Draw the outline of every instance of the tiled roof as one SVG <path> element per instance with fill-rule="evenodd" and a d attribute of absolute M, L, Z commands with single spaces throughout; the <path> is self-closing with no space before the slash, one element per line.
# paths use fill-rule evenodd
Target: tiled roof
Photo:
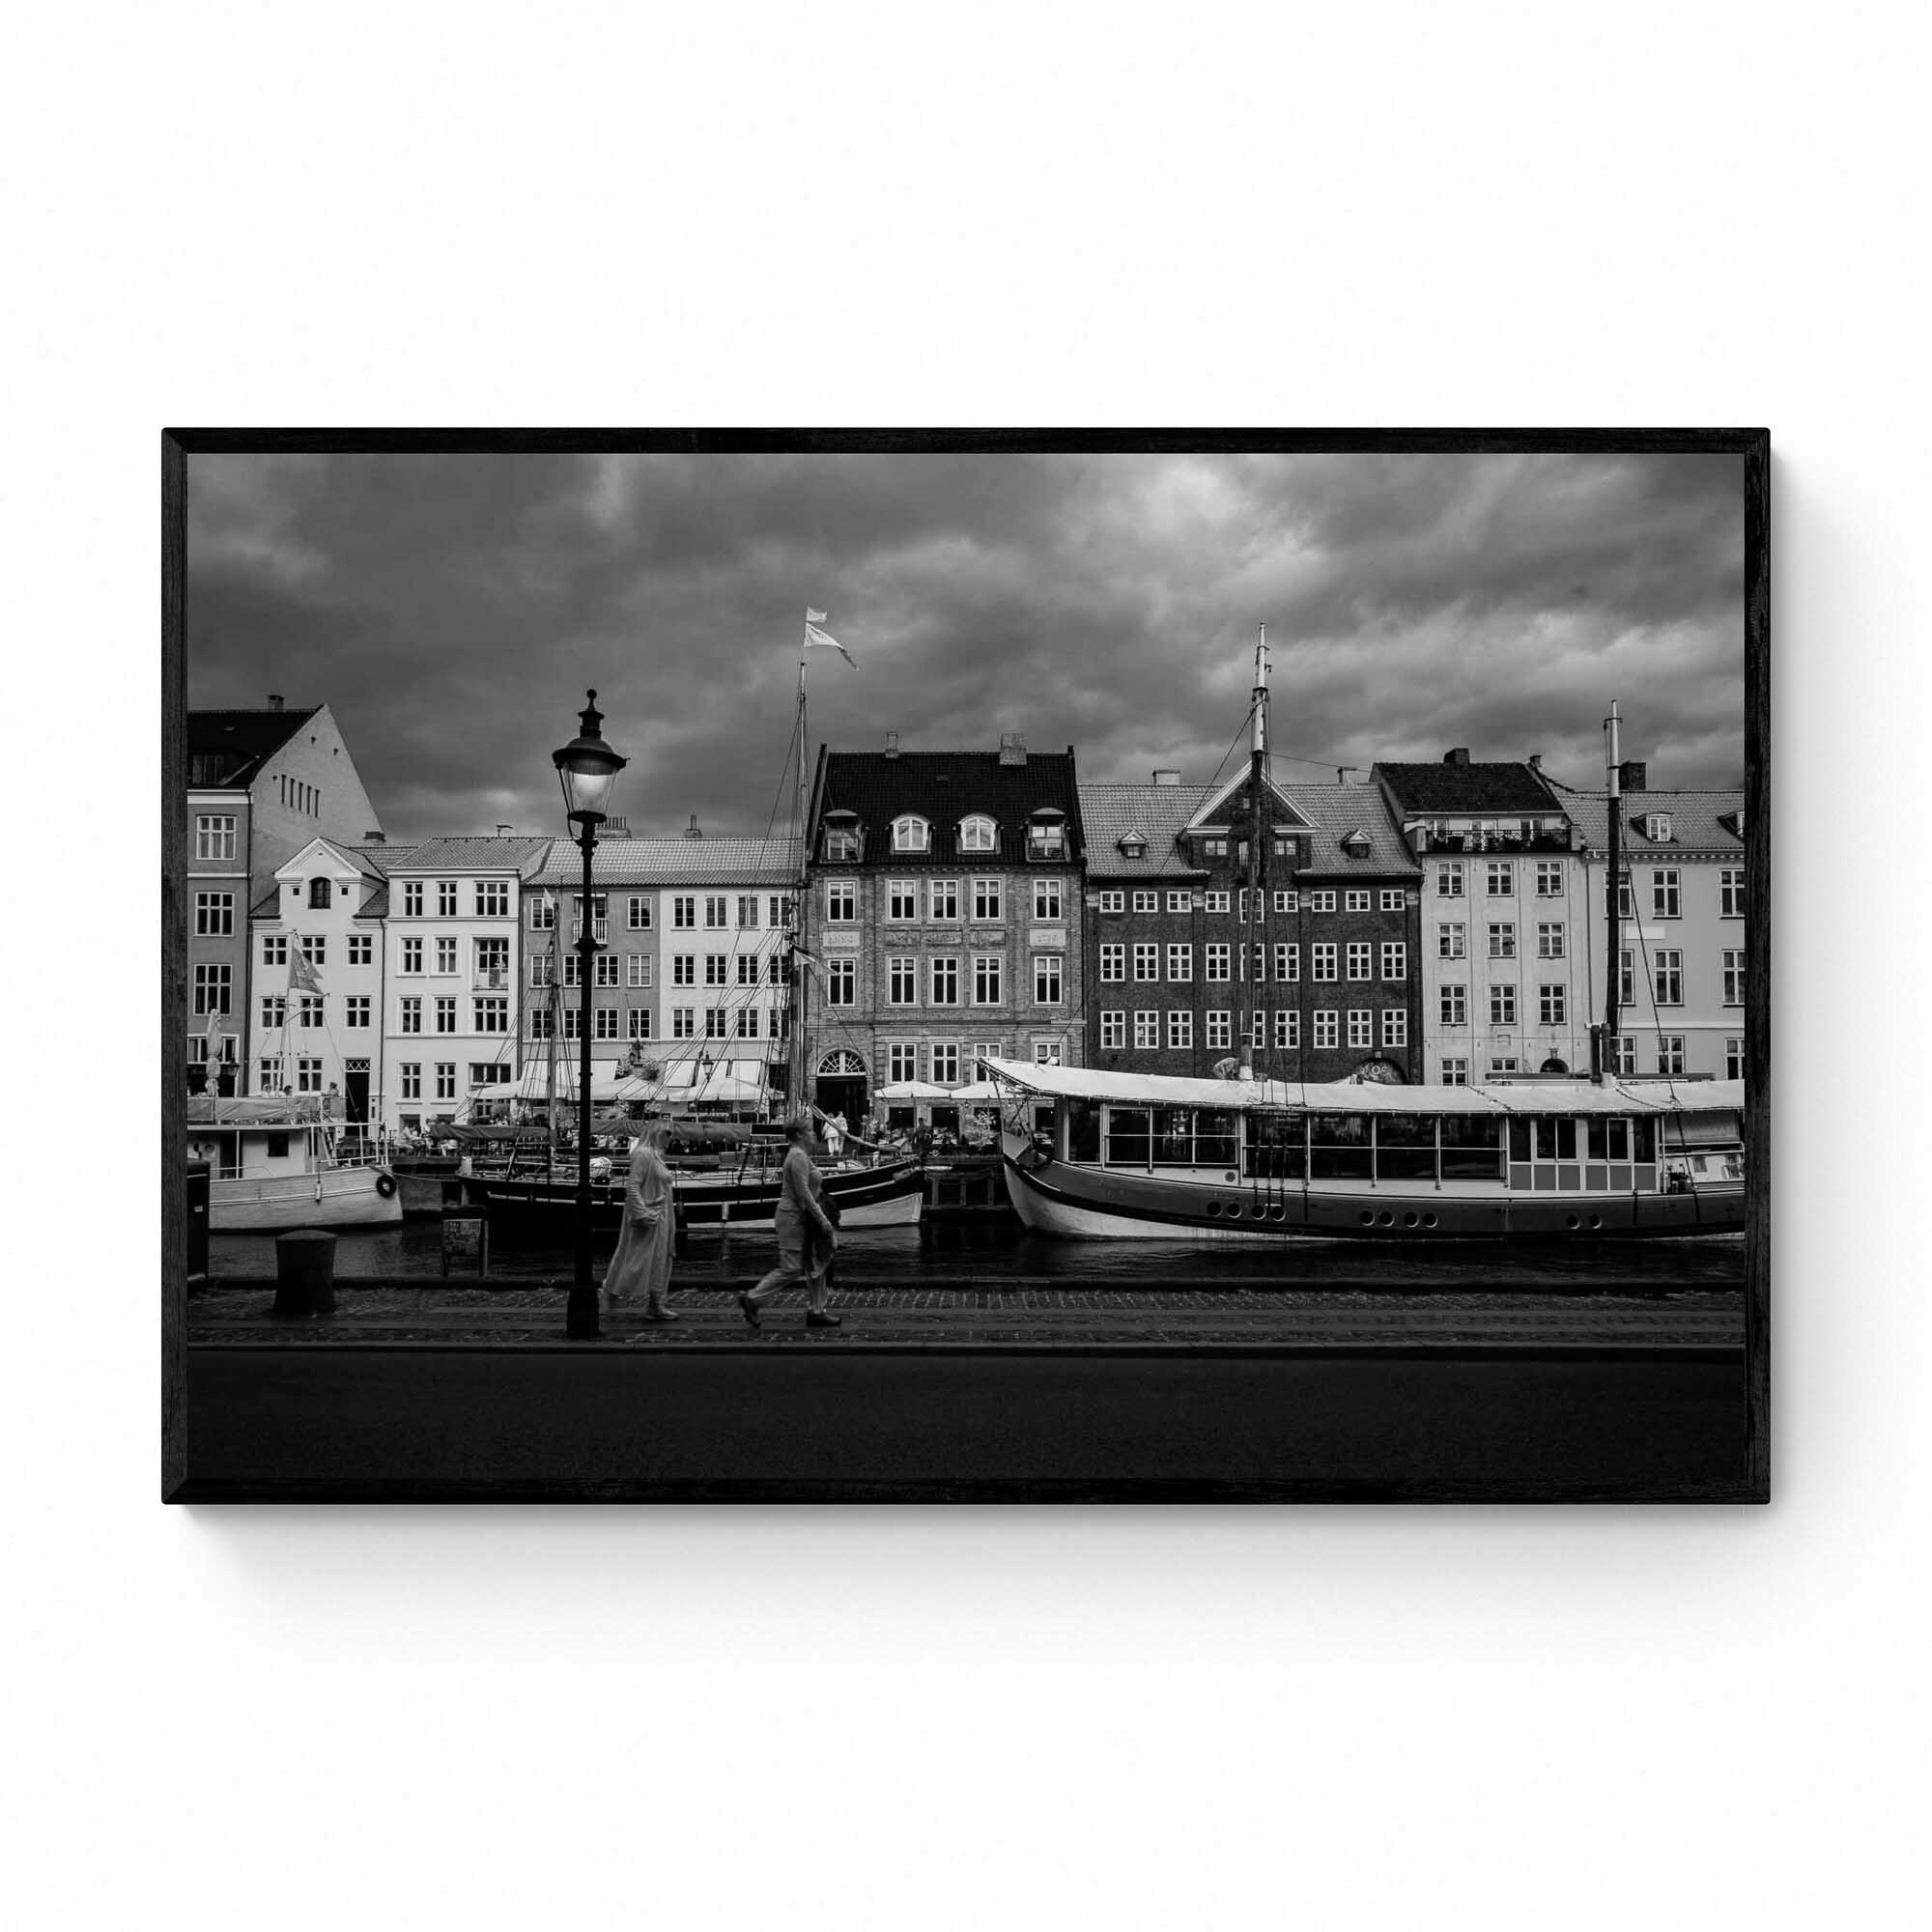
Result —
<path fill-rule="evenodd" d="M 999 827 L 1000 858 L 1010 859 L 1024 850 L 1024 832 L 1031 813 L 1049 807 L 1066 814 L 1069 858 L 1079 858 L 1084 847 L 1074 756 L 1070 749 L 1063 753 L 1028 753 L 1024 764 L 1003 765 L 997 752 L 825 753 L 813 810 L 818 817 L 838 809 L 854 811 L 867 832 L 867 861 L 877 864 L 891 858 L 889 833 L 894 818 L 912 812 L 928 819 L 935 830 L 929 858 L 943 862 L 971 859 L 956 848 L 957 823 L 973 813 L 991 816 Z"/>
<path fill-rule="evenodd" d="M 544 858 L 554 840 L 536 834 L 506 837 L 487 836 L 435 838 L 400 854 L 390 847 L 383 868 L 387 875 L 402 872 L 518 871 L 526 876 Z"/>
<path fill-rule="evenodd" d="M 410 845 L 375 844 L 342 844 L 337 848 L 373 876 L 385 879 L 391 867 L 407 859 L 414 848 Z"/>
<path fill-rule="evenodd" d="M 1090 878 L 1178 876 L 1205 876 L 1190 866 L 1183 850 L 1176 846 L 1177 836 L 1212 794 L 1208 786 L 1140 783 L 1081 783 L 1078 789 L 1087 848 L 1087 870 Z M 1147 840 L 1145 856 L 1134 860 L 1121 851 L 1119 841 L 1131 833 Z"/>
<path fill-rule="evenodd" d="M 1364 782 L 1322 785 L 1290 784 L 1280 787 L 1314 826 L 1310 864 L 1298 869 L 1297 877 L 1356 875 L 1380 872 L 1417 876 L 1421 869 L 1379 788 Z M 1352 858 L 1342 848 L 1341 839 L 1358 830 L 1368 835 L 1370 849 L 1362 858 Z"/>
<path fill-rule="evenodd" d="M 1727 816 L 1735 823 L 1745 807 L 1744 791 L 1643 791 L 1622 793 L 1625 855 L 1691 850 L 1742 853 L 1745 843 L 1739 833 L 1719 820 Z M 1591 851 L 1606 851 L 1608 836 L 1607 793 L 1573 792 L 1564 789 L 1557 791 L 1573 820 L 1581 828 Z M 1666 843 L 1652 843 L 1641 831 L 1644 815 L 1660 811 L 1671 815 L 1673 838 Z"/>
<path fill-rule="evenodd" d="M 799 840 L 795 838 L 618 838 L 598 844 L 593 854 L 593 880 L 598 886 L 713 885 L 796 885 L 799 868 Z M 565 889 L 582 883 L 582 853 L 571 840 L 553 839 L 548 859 L 526 878 L 531 885 Z"/>
<path fill-rule="evenodd" d="M 1376 763 L 1371 776 L 1384 780 L 1404 810 L 1413 812 L 1437 811 L 1551 815 L 1560 809 L 1527 763 L 1514 762 Z"/>
<path fill-rule="evenodd" d="M 186 718 L 186 751 L 189 786 L 242 787 L 250 781 L 262 762 L 278 751 L 320 707 L 303 710 L 267 709 L 189 711 Z"/>

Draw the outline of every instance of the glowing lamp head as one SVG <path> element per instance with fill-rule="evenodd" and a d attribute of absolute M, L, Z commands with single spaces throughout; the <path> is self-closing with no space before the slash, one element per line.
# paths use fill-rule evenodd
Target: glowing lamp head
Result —
<path fill-rule="evenodd" d="M 580 715 L 581 726 L 579 737 L 554 753 L 569 817 L 594 822 L 603 820 L 617 774 L 627 765 L 628 759 L 614 751 L 603 738 L 600 728 L 602 716 L 595 707 L 595 689 L 586 692 L 590 701 Z"/>

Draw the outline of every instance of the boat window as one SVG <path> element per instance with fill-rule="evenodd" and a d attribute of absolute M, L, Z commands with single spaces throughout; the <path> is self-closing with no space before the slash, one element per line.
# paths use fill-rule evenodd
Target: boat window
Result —
<path fill-rule="evenodd" d="M 1631 1122 L 1624 1119 L 1597 1116 L 1591 1118 L 1587 1123 L 1586 1142 L 1588 1157 L 1593 1160 L 1626 1161 L 1631 1159 Z"/>
<path fill-rule="evenodd" d="M 1109 1107 L 1107 1111 L 1107 1136 L 1105 1160 L 1109 1164 L 1147 1168 L 1150 1157 L 1150 1114 L 1145 1110 Z"/>
<path fill-rule="evenodd" d="M 1639 1162 L 1648 1162 L 1656 1159 L 1656 1122 L 1646 1117 L 1630 1122 L 1633 1143 L 1633 1157 Z"/>
<path fill-rule="evenodd" d="M 1320 1114 L 1310 1117 L 1310 1174 L 1313 1179 L 1372 1179 L 1373 1169 L 1372 1117 L 1364 1114 Z"/>
<path fill-rule="evenodd" d="M 1575 1119 L 1554 1117 L 1518 1117 L 1512 1121 L 1512 1158 L 1519 1160 L 1574 1160 L 1577 1154 Z"/>
<path fill-rule="evenodd" d="M 1299 1115 L 1258 1114 L 1249 1116 L 1246 1166 L 1250 1178 L 1300 1179 L 1306 1176 L 1305 1118 Z"/>
<path fill-rule="evenodd" d="M 1232 1113 L 1217 1111 L 1202 1111 L 1196 1117 L 1196 1164 L 1204 1166 L 1232 1167 L 1236 1163 L 1237 1140 L 1236 1118 Z"/>
<path fill-rule="evenodd" d="M 1067 1127 L 1067 1157 L 1074 1162 L 1096 1163 L 1100 1157 L 1101 1132 L 1101 1111 L 1098 1103 L 1088 1100 L 1071 1100 L 1066 1103 Z"/>
<path fill-rule="evenodd" d="M 1378 1179 L 1435 1179 L 1436 1122 L 1433 1115 L 1389 1114 L 1376 1118 L 1377 1166 Z"/>
<path fill-rule="evenodd" d="M 1440 1152 L 1440 1173 L 1443 1179 L 1496 1179 L 1501 1178 L 1501 1119 L 1492 1115 L 1445 1115 L 1439 1120 Z"/>
<path fill-rule="evenodd" d="M 1193 1144 L 1193 1112 L 1189 1109 L 1159 1109 L 1154 1112 L 1152 1161 L 1155 1166 L 1190 1166 L 1194 1164 Z"/>
<path fill-rule="evenodd" d="M 266 1138 L 266 1153 L 269 1158 L 286 1158 L 290 1151 L 290 1135 L 285 1132 L 268 1134 Z"/>

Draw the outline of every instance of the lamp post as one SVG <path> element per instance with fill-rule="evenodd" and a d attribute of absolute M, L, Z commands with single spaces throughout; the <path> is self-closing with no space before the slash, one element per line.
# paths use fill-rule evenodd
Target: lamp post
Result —
<path fill-rule="evenodd" d="M 594 690 L 588 690 L 578 737 L 553 754 L 565 800 L 567 820 L 579 828 L 576 839 L 582 854 L 582 894 L 580 930 L 575 948 L 580 959 L 580 1075 L 575 1268 L 566 1310 L 566 1334 L 569 1339 L 596 1339 L 601 1331 L 598 1299 L 591 1272 L 591 1199 L 590 1167 L 591 1109 L 592 961 L 599 949 L 595 935 L 593 872 L 596 828 L 606 819 L 606 808 L 617 774 L 629 762 L 602 738 Z"/>

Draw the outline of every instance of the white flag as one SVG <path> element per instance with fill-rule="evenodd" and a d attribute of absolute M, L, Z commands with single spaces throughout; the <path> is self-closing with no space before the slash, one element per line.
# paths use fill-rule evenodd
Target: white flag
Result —
<path fill-rule="evenodd" d="M 806 612 L 806 620 L 807 624 L 821 625 L 827 621 L 827 613 L 808 607 Z"/>
<path fill-rule="evenodd" d="M 809 619 L 806 626 L 806 647 L 819 646 L 832 648 L 837 651 L 855 669 L 856 664 L 844 647 L 834 638 L 819 628 L 817 623 Z"/>

